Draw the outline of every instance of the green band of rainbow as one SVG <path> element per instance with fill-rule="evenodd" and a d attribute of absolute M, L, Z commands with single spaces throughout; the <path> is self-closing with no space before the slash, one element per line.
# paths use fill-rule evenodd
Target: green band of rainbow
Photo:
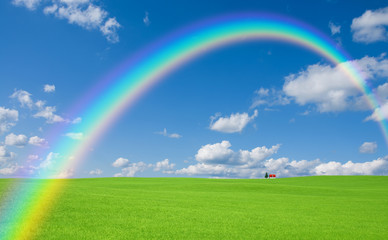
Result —
<path fill-rule="evenodd" d="M 82 114 L 82 123 L 67 130 L 67 132 L 83 132 L 85 136 L 81 143 L 67 140 L 61 140 L 54 151 L 62 154 L 62 161 L 57 164 L 55 173 L 47 172 L 42 177 L 52 177 L 64 169 L 75 168 L 85 157 L 89 150 L 124 112 L 128 111 L 144 93 L 157 83 L 163 80 L 166 75 L 193 59 L 209 51 L 231 44 L 249 41 L 270 39 L 295 44 L 314 51 L 339 67 L 348 77 L 365 95 L 371 108 L 376 111 L 380 119 L 379 125 L 388 144 L 388 126 L 386 118 L 381 114 L 379 101 L 366 84 L 361 72 L 350 60 L 345 53 L 326 37 L 309 27 L 297 21 L 267 15 L 247 14 L 240 14 L 209 20 L 179 32 L 164 42 L 147 50 L 145 55 L 138 61 L 132 62 L 120 76 L 109 83 L 108 88 L 102 92 Z M 45 213 L 42 213 L 43 206 L 53 202 L 56 196 L 63 187 L 64 182 L 54 182 L 38 189 L 24 189 L 18 202 L 24 203 L 30 199 L 34 200 L 29 204 L 25 204 L 9 222 L 14 226 L 9 226 L 9 231 L 4 232 L 5 239 L 30 238 L 34 233 L 33 229 L 37 229 Z M 22 233 L 19 229 L 25 229 Z"/>

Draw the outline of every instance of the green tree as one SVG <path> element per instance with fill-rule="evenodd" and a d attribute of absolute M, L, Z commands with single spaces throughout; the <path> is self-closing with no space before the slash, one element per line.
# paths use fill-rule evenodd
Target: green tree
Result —
<path fill-rule="evenodd" d="M 268 173 L 266 171 L 265 176 L 266 180 L 268 177 Z"/>

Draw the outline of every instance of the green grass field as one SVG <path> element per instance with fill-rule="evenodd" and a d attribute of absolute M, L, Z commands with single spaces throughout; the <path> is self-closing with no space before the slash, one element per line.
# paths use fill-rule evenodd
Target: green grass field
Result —
<path fill-rule="evenodd" d="M 166 178 L 118 178 L 70 179 L 67 187 L 39 232 L 38 239 L 388 239 L 388 177 L 382 176 L 324 176 L 295 178 L 244 180 L 220 179 Z M 11 180 L 0 179 L 0 193 Z"/>

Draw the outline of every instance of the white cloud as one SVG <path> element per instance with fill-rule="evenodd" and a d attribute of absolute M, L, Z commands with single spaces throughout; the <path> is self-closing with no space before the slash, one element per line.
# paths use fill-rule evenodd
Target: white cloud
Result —
<path fill-rule="evenodd" d="M 37 6 L 41 3 L 42 0 L 12 0 L 12 4 L 17 5 L 15 6 L 20 6 L 25 7 L 30 10 L 35 10 Z"/>
<path fill-rule="evenodd" d="M 230 117 L 220 117 L 216 115 L 211 117 L 210 129 L 216 131 L 227 133 L 233 133 L 240 132 L 245 128 L 247 124 L 255 119 L 258 115 L 258 111 L 256 110 L 255 110 L 253 115 L 249 117 L 248 113 L 241 113 L 231 114 Z"/>
<path fill-rule="evenodd" d="M 117 22 L 116 18 L 109 18 L 105 23 L 104 25 L 100 26 L 100 29 L 104 36 L 106 36 L 107 40 L 110 42 L 115 43 L 119 42 L 119 37 L 117 33 L 117 30 L 122 26 Z"/>
<path fill-rule="evenodd" d="M 177 133 L 173 133 L 171 134 L 167 132 L 166 128 L 164 128 L 164 130 L 160 132 L 156 132 L 156 134 L 158 134 L 171 138 L 177 138 L 177 139 L 182 137 L 183 136 Z"/>
<path fill-rule="evenodd" d="M 222 141 L 221 143 L 209 144 L 205 145 L 200 148 L 195 156 L 195 158 L 198 162 L 210 164 L 219 164 L 240 165 L 244 167 L 249 168 L 255 167 L 261 162 L 270 156 L 276 153 L 280 147 L 280 145 L 276 145 L 269 148 L 264 146 L 255 148 L 250 151 L 248 150 L 239 150 L 237 153 L 230 149 L 231 145 L 230 141 Z"/>
<path fill-rule="evenodd" d="M 6 148 L 5 146 L 1 146 L 0 144 L 0 162 L 4 162 L 8 160 L 12 159 L 17 155 L 13 152 L 9 152 Z"/>
<path fill-rule="evenodd" d="M 29 92 L 22 90 L 18 90 L 16 91 L 9 97 L 17 99 L 20 103 L 22 107 L 26 107 L 31 108 L 34 106 L 34 103 Z"/>
<path fill-rule="evenodd" d="M 31 136 L 28 142 L 29 144 L 37 146 L 43 147 L 48 145 L 48 143 L 44 138 L 40 138 L 37 136 L 33 136 L 32 138 Z"/>
<path fill-rule="evenodd" d="M 344 164 L 337 162 L 330 162 L 321 164 L 313 169 L 312 172 L 317 175 L 365 175 L 384 174 L 384 175 L 388 174 L 388 164 L 387 157 L 383 158 L 380 158 L 376 160 L 369 162 L 357 163 L 353 163 L 351 160 Z"/>
<path fill-rule="evenodd" d="M 269 106 L 282 105 L 286 105 L 290 104 L 290 98 L 284 94 L 284 92 L 280 90 L 277 90 L 273 88 L 272 89 L 260 88 L 259 90 L 255 91 L 255 97 L 254 97 L 252 105 L 250 107 L 251 109 L 263 105 Z"/>
<path fill-rule="evenodd" d="M 21 167 L 16 164 L 12 165 L 10 165 L 6 167 L 0 169 L 0 175 L 11 175 L 15 173 L 15 172 L 21 168 Z"/>
<path fill-rule="evenodd" d="M 81 122 L 82 122 L 82 118 L 80 117 L 75 118 L 72 122 L 72 124 L 77 124 Z"/>
<path fill-rule="evenodd" d="M 39 159 L 39 156 L 34 154 L 30 154 L 28 157 L 28 161 L 34 161 Z"/>
<path fill-rule="evenodd" d="M 374 109 L 373 113 L 365 119 L 365 121 L 369 121 L 372 120 L 378 122 L 382 121 L 384 119 L 388 119 L 388 101 L 378 108 Z"/>
<path fill-rule="evenodd" d="M 305 176 L 314 175 L 343 175 L 366 174 L 379 174 L 388 175 L 388 157 L 376 159 L 370 162 L 358 163 L 354 163 L 350 161 L 344 164 L 337 162 L 333 162 L 323 163 L 318 159 L 310 161 L 304 160 L 299 161 L 295 160 L 290 161 L 288 157 L 274 158 L 268 158 L 272 155 L 276 153 L 280 146 L 279 144 L 268 148 L 264 146 L 255 148 L 251 150 L 240 150 L 236 153 L 230 149 L 231 143 L 224 141 L 221 143 L 210 145 L 210 144 L 203 146 L 198 152 L 196 159 L 199 163 L 171 172 L 179 175 L 192 175 L 212 177 L 231 178 L 263 178 L 265 172 L 278 174 L 276 176 L 283 177 Z"/>
<path fill-rule="evenodd" d="M 110 42 L 115 43 L 119 41 L 117 31 L 121 26 L 118 22 L 115 17 L 108 18 L 108 12 L 103 9 L 99 6 L 95 5 L 92 0 L 59 0 L 55 1 L 53 0 L 51 5 L 44 8 L 43 12 L 47 15 L 51 14 L 58 18 L 62 19 L 66 19 L 70 24 L 75 24 L 89 30 L 98 29 L 106 38 Z"/>
<path fill-rule="evenodd" d="M 297 103 L 301 105 L 311 104 L 315 104 L 319 112 L 336 112 L 348 110 L 365 110 L 369 109 L 366 98 L 353 82 L 347 76 L 341 68 L 353 63 L 360 68 L 363 74 L 366 79 L 374 79 L 388 76 L 388 61 L 383 53 L 380 57 L 365 57 L 361 59 L 350 62 L 345 62 L 333 67 L 327 65 L 317 64 L 308 66 L 307 69 L 302 71 L 297 74 L 292 74 L 286 77 L 286 81 L 283 87 L 284 92 L 289 96 L 294 98 Z M 379 96 L 380 99 L 385 96 Z"/>
<path fill-rule="evenodd" d="M 336 25 L 332 22 L 330 20 L 329 25 L 329 27 L 331 31 L 331 33 L 332 35 L 339 34 L 341 30 L 341 26 L 340 25 Z"/>
<path fill-rule="evenodd" d="M 56 178 L 63 179 L 72 177 L 73 175 L 74 177 L 74 169 L 67 169 L 62 171 L 58 174 L 56 174 L 58 175 L 54 177 Z"/>
<path fill-rule="evenodd" d="M 361 153 L 375 153 L 377 149 L 377 143 L 375 142 L 365 142 L 360 146 L 359 151 Z"/>
<path fill-rule="evenodd" d="M 54 92 L 55 90 L 55 85 L 53 85 L 45 84 L 44 87 L 44 92 L 51 93 L 49 92 Z"/>
<path fill-rule="evenodd" d="M 41 162 L 37 168 L 36 166 L 36 169 L 40 169 L 51 168 L 55 161 L 59 156 L 59 153 L 50 152 L 46 157 L 46 159 Z"/>
<path fill-rule="evenodd" d="M 169 159 L 163 159 L 165 160 L 156 163 L 153 170 L 155 171 L 159 171 L 164 170 L 162 171 L 172 170 L 175 166 L 175 164 L 169 162 Z"/>
<path fill-rule="evenodd" d="M 146 164 L 143 162 L 138 162 L 136 163 L 132 163 L 128 165 L 128 167 L 121 169 L 121 173 L 118 173 L 113 176 L 117 177 L 134 177 L 136 173 L 141 172 L 142 172 L 149 167 L 153 165 Z"/>
<path fill-rule="evenodd" d="M 15 122 L 18 121 L 18 112 L 17 110 L 9 109 L 2 107 L 0 107 L 0 134 L 9 131 L 10 128 L 15 125 Z"/>
<path fill-rule="evenodd" d="M 234 153 L 231 149 L 230 150 L 231 145 L 229 141 L 222 141 L 221 143 L 209 144 L 205 145 L 200 148 L 195 156 L 196 160 L 200 162 L 205 162 L 222 163 L 231 161 L 233 157 Z"/>
<path fill-rule="evenodd" d="M 56 107 L 48 106 L 46 106 L 46 107 L 40 110 L 40 111 L 33 115 L 36 118 L 40 118 L 38 117 L 45 118 L 46 120 L 46 122 L 52 124 L 52 123 L 65 122 L 66 120 L 60 116 L 55 114 L 56 111 Z"/>
<path fill-rule="evenodd" d="M 151 22 L 149 18 L 149 13 L 147 12 L 145 12 L 145 17 L 144 15 L 143 21 L 146 26 L 148 26 L 152 23 Z"/>
<path fill-rule="evenodd" d="M 129 162 L 129 160 L 121 157 L 117 159 L 113 162 L 112 166 L 117 168 L 126 166 Z"/>
<path fill-rule="evenodd" d="M 369 43 L 379 41 L 388 41 L 388 34 L 387 30 L 388 24 L 388 7 L 384 7 L 386 8 L 381 8 L 374 11 L 368 10 L 361 16 L 357 18 L 354 18 L 351 25 L 351 29 L 353 33 L 353 40 L 357 42 Z"/>
<path fill-rule="evenodd" d="M 91 175 L 100 175 L 104 172 L 100 169 L 94 169 L 96 170 L 92 170 L 88 173 Z"/>
<path fill-rule="evenodd" d="M 5 137 L 5 144 L 11 146 L 15 146 L 20 148 L 25 146 L 28 142 L 28 137 L 22 134 L 18 135 L 11 133 Z"/>
<path fill-rule="evenodd" d="M 64 135 L 72 139 L 77 140 L 82 140 L 84 136 L 82 132 L 76 133 L 71 132 L 67 133 Z"/>

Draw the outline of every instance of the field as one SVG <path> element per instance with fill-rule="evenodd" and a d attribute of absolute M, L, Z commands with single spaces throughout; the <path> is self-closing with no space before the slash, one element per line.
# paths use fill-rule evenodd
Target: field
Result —
<path fill-rule="evenodd" d="M 244 180 L 219 179 L 167 178 L 116 178 L 70 179 L 64 192 L 39 232 L 38 239 L 388 239 L 388 177 L 382 176 L 322 176 L 296 178 Z M 0 193 L 11 180 L 0 178 Z"/>

